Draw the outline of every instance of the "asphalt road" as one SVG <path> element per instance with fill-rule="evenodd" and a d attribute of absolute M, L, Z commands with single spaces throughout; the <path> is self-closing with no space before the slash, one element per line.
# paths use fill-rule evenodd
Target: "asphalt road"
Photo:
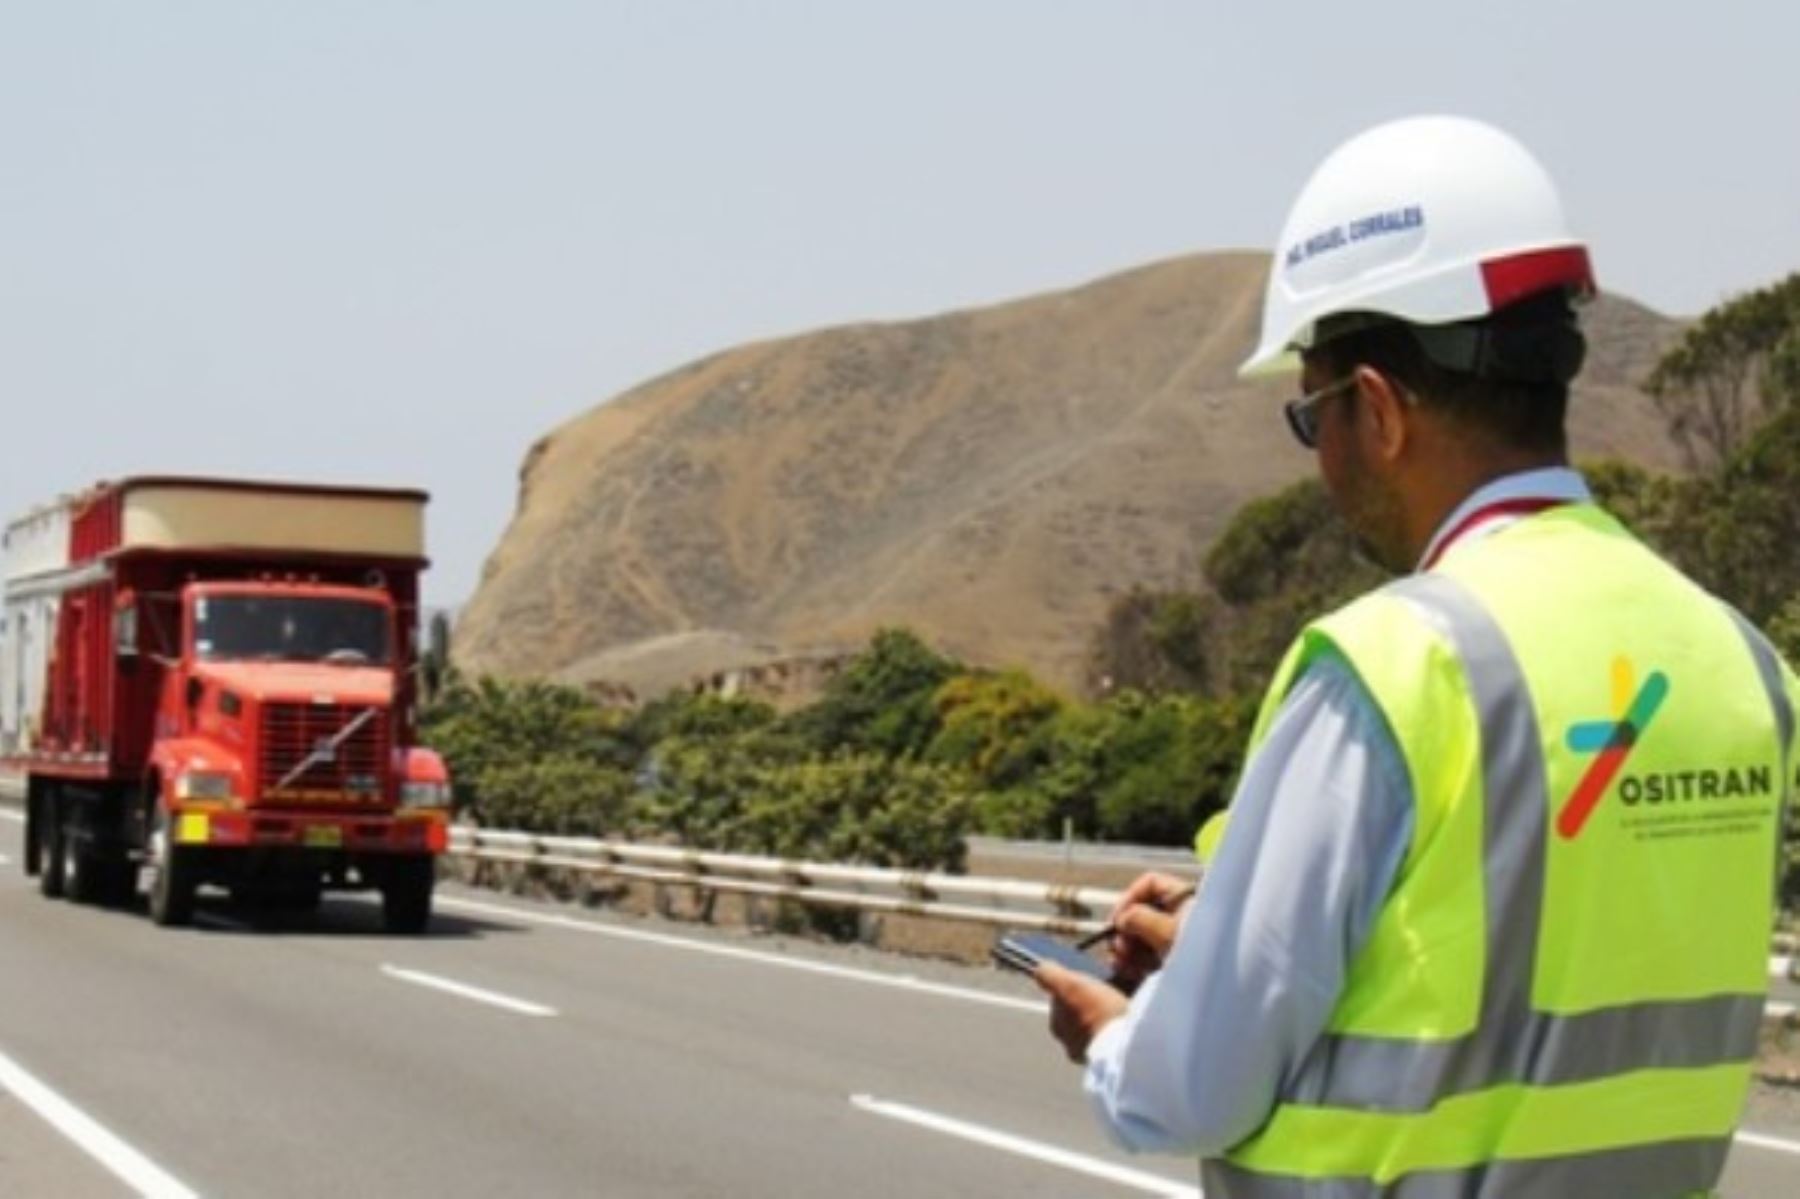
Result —
<path fill-rule="evenodd" d="M 373 903 L 332 900 L 318 917 L 248 926 L 232 908 L 207 908 L 194 930 L 157 930 L 143 915 L 44 901 L 20 871 L 16 814 L 0 812 L 0 1195 L 83 1199 L 137 1192 L 171 1196 L 844 1196 L 1089 1196 L 1193 1193 L 1194 1169 L 1179 1159 L 1134 1159 L 1107 1148 L 1079 1096 L 1077 1075 L 1053 1048 L 1029 985 L 996 972 L 565 909 L 446 887 L 434 935 L 416 940 L 383 936 Z M 1800 1143 L 1738 1144 L 1725 1191 L 1736 1198 L 1800 1193 Z"/>

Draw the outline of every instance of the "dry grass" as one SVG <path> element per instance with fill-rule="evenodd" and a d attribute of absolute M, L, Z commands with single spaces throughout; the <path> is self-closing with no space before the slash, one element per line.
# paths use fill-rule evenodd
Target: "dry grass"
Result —
<path fill-rule="evenodd" d="M 1237 507 L 1314 469 L 1311 458 L 1292 444 L 1277 411 L 1284 384 L 1241 384 L 1234 370 L 1255 339 L 1266 258 L 1243 253 L 1198 255 L 1142 268 L 1071 291 L 902 324 L 854 326 L 730 350 L 653 380 L 552 432 L 524 463 L 519 508 L 456 632 L 457 659 L 465 669 L 534 676 L 603 669 L 645 694 L 677 667 L 699 673 L 738 663 L 747 645 L 775 654 L 859 644 L 881 625 L 910 625 L 938 647 L 979 665 L 1020 665 L 1068 691 L 1080 687 L 1084 652 L 1111 599 L 1130 587 L 1197 587 L 1203 554 Z M 1576 449 L 1671 466 L 1677 458 L 1648 399 L 1633 387 L 1679 327 L 1624 300 L 1594 305 L 1591 383 L 1578 389 L 1572 424 Z M 620 651 L 651 639 L 700 632 L 721 658 L 669 661 Z"/>

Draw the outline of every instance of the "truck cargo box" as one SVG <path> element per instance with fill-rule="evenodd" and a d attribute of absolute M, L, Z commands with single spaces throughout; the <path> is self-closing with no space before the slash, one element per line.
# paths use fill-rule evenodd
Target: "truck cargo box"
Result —
<path fill-rule="evenodd" d="M 417 607 L 417 573 L 424 568 L 424 491 L 155 476 L 104 483 L 38 508 L 7 526 L 3 542 L 4 648 L 0 653 L 0 760 L 37 757 L 61 763 L 72 772 L 106 773 L 139 765 L 145 745 L 122 706 L 154 702 L 114 671 L 115 603 L 122 589 L 169 592 L 191 578 L 304 578 L 320 582 L 365 583 L 379 574 L 403 611 L 402 627 L 410 638 Z"/>

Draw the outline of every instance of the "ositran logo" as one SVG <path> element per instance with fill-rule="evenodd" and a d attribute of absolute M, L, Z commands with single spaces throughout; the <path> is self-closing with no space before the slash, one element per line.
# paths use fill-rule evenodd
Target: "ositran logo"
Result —
<path fill-rule="evenodd" d="M 1670 689 L 1669 679 L 1660 671 L 1653 671 L 1639 685 L 1631 662 L 1623 656 L 1615 658 L 1612 665 L 1612 720 L 1581 722 L 1568 728 L 1565 741 L 1574 752 L 1597 755 L 1557 814 L 1556 829 L 1565 840 L 1578 836 L 1641 736 L 1645 733 Z"/>

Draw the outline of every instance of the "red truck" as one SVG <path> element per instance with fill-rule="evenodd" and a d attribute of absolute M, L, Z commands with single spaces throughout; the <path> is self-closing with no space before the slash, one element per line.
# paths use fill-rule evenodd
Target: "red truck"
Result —
<path fill-rule="evenodd" d="M 423 567 L 423 492 L 178 477 L 141 477 L 99 485 L 36 510 L 7 526 L 0 659 L 0 765 L 26 777 L 25 869 L 46 896 L 86 902 L 130 902 L 147 865 L 151 917 L 164 926 L 189 922 L 200 885 L 222 885 L 244 901 L 313 907 L 324 889 L 379 889 L 385 926 L 395 933 L 419 933 L 429 925 L 436 857 L 446 847 L 449 782 L 441 757 L 415 743 L 418 579 Z"/>

